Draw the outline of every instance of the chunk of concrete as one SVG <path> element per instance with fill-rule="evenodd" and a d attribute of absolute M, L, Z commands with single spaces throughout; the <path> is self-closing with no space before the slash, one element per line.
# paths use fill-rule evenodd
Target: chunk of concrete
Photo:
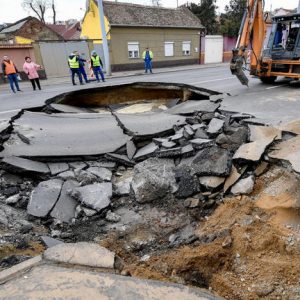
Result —
<path fill-rule="evenodd" d="M 154 155 L 154 153 L 160 148 L 153 142 L 151 142 L 151 143 L 143 147 L 138 150 L 134 157 L 135 160 L 142 160 Z"/>
<path fill-rule="evenodd" d="M 194 148 L 194 149 L 198 149 L 198 150 L 202 149 L 206 147 L 212 146 L 214 143 L 214 141 L 210 139 L 202 139 L 198 138 L 196 139 L 190 140 L 190 142 Z"/>
<path fill-rule="evenodd" d="M 268 138 L 266 139 L 258 140 L 256 141 L 241 145 L 236 152 L 233 157 L 233 159 L 242 162 L 258 162 L 261 158 L 264 153 L 265 153 L 266 149 L 274 140 L 274 138 Z"/>
<path fill-rule="evenodd" d="M 284 141 L 276 145 L 276 150 L 272 151 L 268 154 L 269 158 L 276 160 L 280 160 L 288 162 L 291 166 L 294 171 L 298 173 L 300 173 L 300 136 L 297 136 L 293 138 L 286 141 Z"/>
<path fill-rule="evenodd" d="M 41 236 L 41 239 L 44 245 L 48 248 L 50 248 L 60 244 L 63 244 L 64 242 L 53 238 L 48 236 Z"/>
<path fill-rule="evenodd" d="M 188 157 L 193 155 L 195 150 L 194 149 L 192 145 L 190 144 L 187 145 L 182 147 L 181 149 L 181 153 L 182 157 Z"/>
<path fill-rule="evenodd" d="M 21 196 L 18 194 L 14 194 L 16 195 L 13 195 L 9 197 L 4 200 L 5 202 L 5 204 L 11 204 L 9 205 L 14 204 L 15 204 L 20 200 Z"/>
<path fill-rule="evenodd" d="M 116 195 L 121 196 L 129 195 L 131 189 L 131 185 L 133 178 L 133 171 L 129 170 L 130 171 L 126 171 L 122 176 L 118 177 L 116 177 L 114 183 L 114 191 Z"/>
<path fill-rule="evenodd" d="M 186 198 L 191 196 L 199 192 L 200 191 L 200 187 L 198 178 L 195 176 L 190 174 L 190 169 L 187 167 L 182 167 L 180 168 L 176 168 L 175 175 L 176 180 L 178 187 L 178 189 L 176 193 L 176 197 L 181 198 Z"/>
<path fill-rule="evenodd" d="M 63 181 L 58 179 L 52 179 L 50 180 L 41 182 L 33 191 L 30 198 L 27 208 L 27 213 L 34 216 L 39 217 L 46 217 L 52 209 L 56 203 L 58 199 L 63 185 Z"/>
<path fill-rule="evenodd" d="M 223 177 L 229 175 L 231 169 L 232 163 L 232 159 L 230 154 L 228 151 L 217 146 L 212 146 L 199 151 L 194 157 L 187 158 L 182 160 L 179 166 L 183 166 L 184 165 L 189 166 L 192 174 L 196 174 L 200 176 L 221 176 Z"/>
<path fill-rule="evenodd" d="M 14 132 L 4 144 L 4 150 L 0 153 L 0 157 L 18 156 L 27 157 L 60 157 L 92 155 L 100 155 L 109 152 L 113 152 L 125 145 L 129 137 L 123 133 L 114 116 L 94 113 L 67 114 L 63 113 L 55 114 L 47 114 L 27 111 L 14 123 L 18 128 L 18 133 L 25 135 L 31 134 L 30 145 L 24 144 Z"/>
<path fill-rule="evenodd" d="M 185 118 L 181 116 L 175 116 L 168 114 L 164 112 L 158 113 L 152 113 L 130 114 L 121 114 L 115 113 L 115 114 L 122 126 L 128 134 L 132 135 L 138 138 L 146 138 L 146 137 L 150 138 L 158 136 L 165 133 L 172 132 L 174 125 L 180 126 L 185 124 Z"/>
<path fill-rule="evenodd" d="M 49 168 L 48 168 L 47 164 L 27 159 L 22 158 L 20 157 L 13 156 L 9 157 L 5 157 L 1 162 L 1 166 L 2 164 L 3 168 L 9 171 L 11 170 L 15 172 L 22 173 L 33 173 L 41 175 L 49 174 L 50 172 Z"/>
<path fill-rule="evenodd" d="M 48 166 L 50 170 L 51 174 L 52 175 L 56 175 L 58 174 L 69 170 L 69 165 L 66 163 L 48 163 Z"/>
<path fill-rule="evenodd" d="M 80 185 L 79 184 L 78 182 L 73 180 L 67 180 L 63 185 L 59 199 L 53 209 L 50 215 L 54 218 L 55 218 L 63 222 L 70 223 L 75 216 L 75 211 L 78 204 L 78 202 L 72 198 L 68 193 Z"/>
<path fill-rule="evenodd" d="M 173 107 L 167 110 L 167 113 L 172 114 L 178 114 L 185 115 L 192 114 L 196 112 L 215 112 L 220 106 L 220 104 L 213 103 L 208 100 L 190 100 L 185 102 L 184 102 Z"/>
<path fill-rule="evenodd" d="M 213 118 L 210 122 L 208 126 L 207 132 L 209 136 L 215 136 L 221 132 L 222 132 L 223 127 L 224 125 L 224 121 L 216 118 Z"/>
<path fill-rule="evenodd" d="M 240 180 L 231 188 L 231 192 L 235 195 L 245 194 L 249 194 L 253 191 L 254 187 L 254 185 L 255 181 L 253 176 L 249 176 L 249 177 Z"/>
<path fill-rule="evenodd" d="M 218 188 L 225 182 L 225 178 L 224 177 L 212 176 L 202 176 L 204 177 L 200 177 L 199 180 L 200 184 L 209 190 L 213 190 Z"/>
<path fill-rule="evenodd" d="M 81 161 L 74 161 L 76 162 L 71 162 L 69 163 L 70 167 L 72 167 L 74 169 L 81 170 L 85 168 L 86 168 L 87 164 L 85 162 Z"/>
<path fill-rule="evenodd" d="M 126 147 L 127 155 L 130 160 L 133 159 L 134 156 L 137 150 L 137 149 L 133 141 L 131 140 L 129 140 L 126 145 Z"/>
<path fill-rule="evenodd" d="M 70 170 L 68 171 L 63 172 L 59 174 L 58 173 L 58 177 L 64 180 L 75 180 L 76 177 L 74 171 Z"/>
<path fill-rule="evenodd" d="M 206 132 L 203 128 L 198 128 L 195 133 L 194 136 L 195 139 L 199 138 L 202 139 L 209 139 L 209 138 Z"/>
<path fill-rule="evenodd" d="M 160 200 L 169 194 L 175 192 L 177 188 L 174 169 L 175 169 L 174 160 L 168 159 L 150 158 L 138 164 L 134 167 L 134 174 L 132 184 L 132 188 L 135 195 L 136 201 L 140 203 L 152 202 L 156 200 Z"/>
<path fill-rule="evenodd" d="M 114 269 L 115 259 L 115 254 L 107 249 L 98 245 L 99 244 L 84 242 L 77 243 L 67 243 L 59 244 L 48 249 L 44 253 L 44 258 L 51 261 L 55 262 L 86 266 L 91 267 L 101 268 Z"/>
<path fill-rule="evenodd" d="M 91 185 L 87 185 L 82 187 L 75 188 L 71 193 L 72 196 L 83 204 L 95 210 L 99 211 L 109 206 L 110 204 L 110 199 L 112 196 L 112 184 L 107 182 L 103 182 L 105 183 L 96 183 Z"/>
<path fill-rule="evenodd" d="M 112 177 L 112 173 L 109 169 L 105 168 L 95 167 L 91 167 L 86 171 L 96 176 L 102 181 L 111 181 Z"/>

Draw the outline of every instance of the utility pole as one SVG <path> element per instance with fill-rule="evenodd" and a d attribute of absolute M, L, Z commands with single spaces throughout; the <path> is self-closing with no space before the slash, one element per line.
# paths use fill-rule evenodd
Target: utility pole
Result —
<path fill-rule="evenodd" d="M 104 17 L 103 2 L 102 0 L 98 0 L 98 7 L 100 20 L 100 24 L 102 35 L 102 42 L 104 54 L 104 58 L 106 71 L 106 75 L 111 75 L 110 61 L 109 50 L 106 33 Z"/>
<path fill-rule="evenodd" d="M 300 0 L 299 1 L 298 6 L 297 13 L 300 13 Z"/>

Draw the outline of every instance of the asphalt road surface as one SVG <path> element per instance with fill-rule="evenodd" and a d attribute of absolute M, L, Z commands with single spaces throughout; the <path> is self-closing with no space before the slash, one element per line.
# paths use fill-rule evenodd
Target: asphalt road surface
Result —
<path fill-rule="evenodd" d="M 300 118 L 300 82 L 292 82 L 281 77 L 275 84 L 269 85 L 262 84 L 257 78 L 250 78 L 250 82 L 249 87 L 242 86 L 236 78 L 230 74 L 229 66 L 220 66 L 218 67 L 212 67 L 155 74 L 142 74 L 135 76 L 108 79 L 106 83 L 91 83 L 82 87 L 85 88 L 106 85 L 112 85 L 139 81 L 166 82 L 172 82 L 189 84 L 221 92 L 226 94 L 222 106 L 225 110 L 249 113 L 253 114 L 259 118 L 265 119 L 273 123 L 283 123 Z M 16 94 L 12 94 L 6 86 L 0 86 L 0 112 L 16 110 L 22 108 L 26 108 L 38 106 L 43 104 L 45 100 L 61 93 L 80 88 L 80 86 L 73 87 L 65 78 L 59 82 L 59 80 L 42 81 L 43 91 L 33 91 L 28 83 L 21 83 L 23 92 Z M 54 84 L 50 85 L 51 81 Z"/>

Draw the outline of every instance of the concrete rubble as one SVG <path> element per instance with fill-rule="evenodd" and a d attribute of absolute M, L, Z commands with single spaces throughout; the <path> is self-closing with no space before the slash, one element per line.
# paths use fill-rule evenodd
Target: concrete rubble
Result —
<path fill-rule="evenodd" d="M 252 193 L 257 178 L 263 175 L 273 162 L 288 163 L 294 172 L 300 173 L 299 154 L 300 145 L 298 136 L 290 125 L 284 132 L 280 129 L 262 125 L 262 121 L 246 115 L 220 111 L 220 104 L 210 101 L 207 89 L 202 96 L 201 91 L 185 93 L 185 98 L 190 94 L 190 99 L 172 98 L 159 106 L 151 105 L 151 111 L 130 114 L 130 103 L 110 103 L 100 106 L 101 111 L 107 109 L 104 113 L 95 113 L 96 107 L 77 107 L 68 102 L 50 103 L 39 112 L 31 111 L 18 112 L 5 122 L 0 140 L 1 169 L 0 174 L 0 224 L 19 233 L 26 232 L 26 239 L 41 242 L 49 248 L 45 253 L 44 258 L 52 261 L 96 267 L 98 259 L 106 257 L 109 262 L 104 268 L 114 269 L 114 254 L 91 245 L 69 243 L 93 241 L 105 243 L 111 231 L 123 241 L 127 252 L 133 252 L 142 258 L 153 251 L 191 244 L 201 239 L 195 235 L 196 222 L 210 215 L 223 200 L 225 196 L 247 195 Z M 92 247 L 95 255 L 84 257 L 83 253 Z M 286 138 L 286 131 L 294 134 Z M 58 255 L 55 249 L 60 249 Z"/>

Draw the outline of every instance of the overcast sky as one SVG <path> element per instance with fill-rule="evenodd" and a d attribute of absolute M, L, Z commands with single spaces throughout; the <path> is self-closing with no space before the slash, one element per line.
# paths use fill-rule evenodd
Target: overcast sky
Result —
<path fill-rule="evenodd" d="M 86 0 L 56 0 L 57 10 L 57 20 L 65 20 L 74 18 L 80 20 L 83 16 L 85 9 Z M 7 22 L 14 22 L 29 15 L 25 10 L 21 7 L 22 0 L 0 0 L 0 23 Z M 270 10 L 271 2 L 272 4 L 272 8 L 284 7 L 285 8 L 295 8 L 298 4 L 298 0 L 266 0 L 266 9 Z M 163 6 L 170 7 L 176 7 L 177 3 L 177 0 L 161 0 Z M 216 0 L 219 7 L 218 12 L 223 12 L 225 5 L 229 3 L 229 0 Z M 121 2 L 128 2 L 140 4 L 148 4 L 152 1 L 148 0 L 122 0 Z M 178 4 L 181 5 L 187 2 L 187 0 L 178 0 Z M 47 17 L 47 21 L 51 21 L 51 17 Z M 188 1 L 197 3 L 198 1 Z"/>

